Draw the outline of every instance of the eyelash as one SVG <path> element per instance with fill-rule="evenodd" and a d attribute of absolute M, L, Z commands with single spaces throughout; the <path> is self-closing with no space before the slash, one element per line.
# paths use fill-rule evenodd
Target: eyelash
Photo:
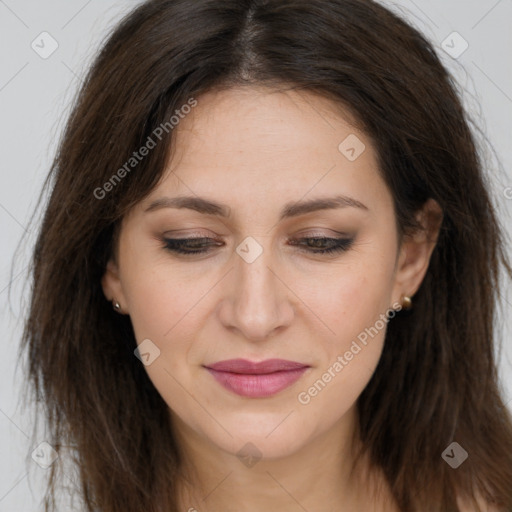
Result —
<path fill-rule="evenodd" d="M 309 241 L 315 241 L 330 242 L 334 245 L 326 249 L 314 250 L 302 249 L 313 254 L 330 254 L 344 252 L 348 251 L 351 247 L 354 241 L 354 238 L 342 238 L 316 237 L 308 237 L 294 240 L 294 242 Z M 193 238 L 179 239 L 173 239 L 163 238 L 164 248 L 172 252 L 188 255 L 193 255 L 207 253 L 208 249 L 203 248 L 199 250 L 192 250 L 182 249 L 192 240 L 195 244 L 204 243 L 214 239 L 203 237 L 191 237 Z M 208 244 L 209 246 L 220 244 Z M 291 245 L 298 245 L 300 244 L 294 243 Z"/>

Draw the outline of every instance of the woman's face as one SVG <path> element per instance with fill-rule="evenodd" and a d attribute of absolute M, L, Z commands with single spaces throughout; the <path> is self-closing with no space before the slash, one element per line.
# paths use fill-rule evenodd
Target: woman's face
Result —
<path fill-rule="evenodd" d="M 399 306 L 402 293 L 412 295 L 421 283 L 431 251 L 419 243 L 399 252 L 391 194 L 377 171 L 376 154 L 369 139 L 336 113 L 328 101 L 310 93 L 276 92 L 253 87 L 210 93 L 198 98 L 198 105 L 177 125 L 176 151 L 161 182 L 122 222 L 117 265 L 110 262 L 102 283 L 107 297 L 119 301 L 122 313 L 129 314 L 149 378 L 168 405 L 179 430 L 234 454 L 249 443 L 268 458 L 290 454 L 353 418 L 354 405 L 375 370 L 384 345 L 387 315 Z M 245 365 L 228 367 L 216 372 L 206 367 L 234 358 L 256 362 L 277 359 L 300 364 L 295 371 L 286 366 L 261 368 L 251 375 Z M 173 249 L 205 250 L 197 254 L 181 254 Z M 191 198 L 180 207 L 172 203 L 178 197 Z M 165 240 L 193 239 L 179 244 Z M 319 252 L 333 247 L 339 249 L 328 254 Z M 204 200 L 219 206 L 205 206 Z"/>

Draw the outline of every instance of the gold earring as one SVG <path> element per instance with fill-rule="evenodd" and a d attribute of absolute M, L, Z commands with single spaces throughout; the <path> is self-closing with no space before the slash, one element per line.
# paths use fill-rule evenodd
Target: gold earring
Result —
<path fill-rule="evenodd" d="M 112 302 L 114 310 L 117 312 L 120 312 L 121 308 L 120 304 L 114 299 Z"/>
<path fill-rule="evenodd" d="M 402 298 L 402 302 L 401 304 L 403 309 L 406 310 L 410 310 L 412 307 L 412 300 L 410 296 L 404 295 Z"/>

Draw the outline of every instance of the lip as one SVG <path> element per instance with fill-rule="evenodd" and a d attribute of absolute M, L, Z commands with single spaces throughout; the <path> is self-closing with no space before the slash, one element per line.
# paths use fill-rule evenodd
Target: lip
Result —
<path fill-rule="evenodd" d="M 261 398 L 271 396 L 290 386 L 300 378 L 310 366 L 302 363 L 279 359 L 271 359 L 259 362 L 253 362 L 242 359 L 232 359 L 212 364 L 205 367 L 219 383 L 229 390 L 239 395 L 254 398 Z"/>

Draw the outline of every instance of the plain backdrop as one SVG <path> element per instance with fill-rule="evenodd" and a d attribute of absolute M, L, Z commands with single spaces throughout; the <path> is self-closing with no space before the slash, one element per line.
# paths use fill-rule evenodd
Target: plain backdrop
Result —
<path fill-rule="evenodd" d="M 3 352 L 0 361 L 0 512 L 40 511 L 45 470 L 32 461 L 32 452 L 45 437 L 31 438 L 34 425 L 30 411 L 23 409 L 19 392 L 24 375 L 16 360 L 27 298 L 25 272 L 29 251 L 35 235 L 34 225 L 29 231 L 28 222 L 49 167 L 72 99 L 87 67 L 106 34 L 118 20 L 139 2 L 128 0 L 0 0 L 0 145 L 1 149 L 0 168 L 0 322 Z M 512 188 L 512 29 L 512 2 L 508 0 L 401 0 L 383 3 L 404 16 L 433 42 L 443 61 L 455 76 L 470 115 L 487 136 L 496 152 L 485 149 L 490 164 L 487 170 L 491 180 L 496 204 L 503 224 L 511 236 Z M 512 296 L 509 282 L 503 297 L 499 326 L 504 342 L 500 356 L 500 374 L 508 407 L 512 406 Z M 27 240 L 18 252 L 12 268 L 14 252 L 22 236 Z"/>

